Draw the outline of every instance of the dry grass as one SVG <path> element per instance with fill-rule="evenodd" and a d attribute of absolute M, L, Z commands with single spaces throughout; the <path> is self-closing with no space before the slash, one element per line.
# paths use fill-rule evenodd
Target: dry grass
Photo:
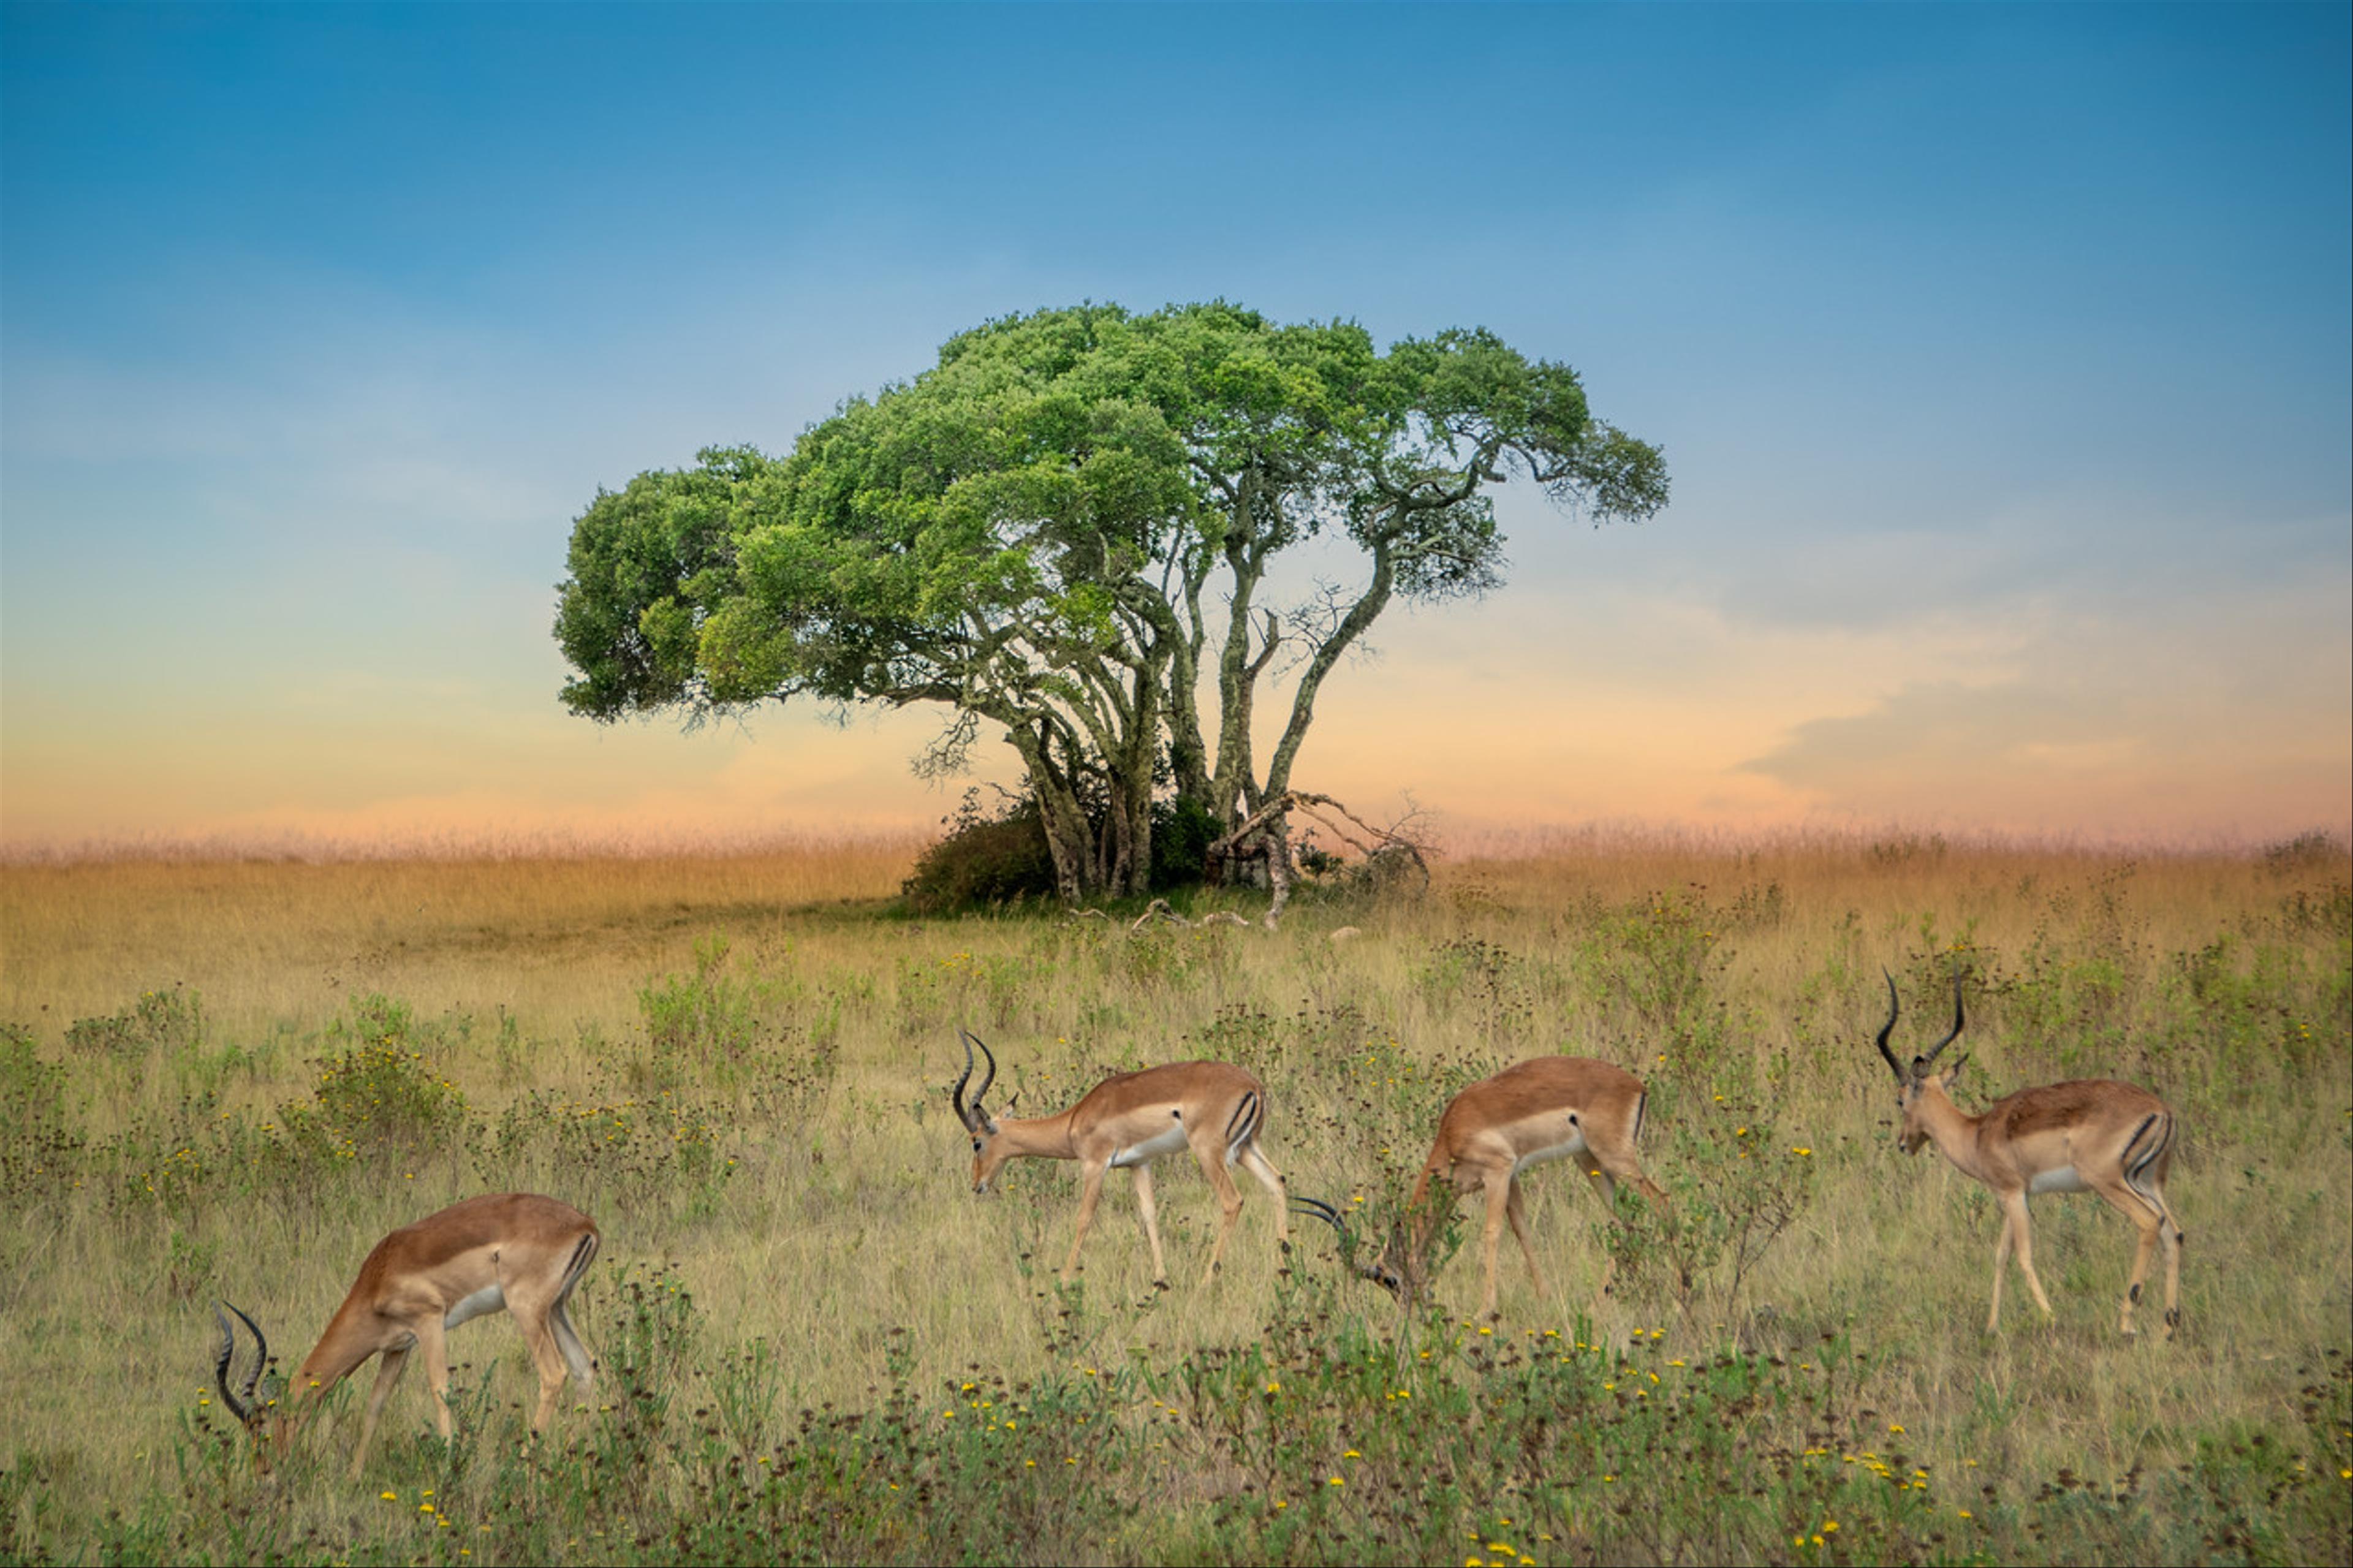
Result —
<path fill-rule="evenodd" d="M 1803 1189 L 1793 1224 L 1734 1295 L 1719 1274 L 1687 1296 L 1652 1272 L 1596 1304 L 1598 1205 L 1557 1169 L 1534 1178 L 1532 1215 L 1553 1292 L 1505 1273 L 1504 1341 L 1588 1322 L 1596 1343 L 1653 1329 L 1685 1361 L 1734 1349 L 1807 1366 L 1831 1335 L 1869 1370 L 1839 1406 L 1852 1434 L 1902 1425 L 1906 1449 L 1964 1500 L 1980 1474 L 2015 1499 L 2064 1471 L 2105 1480 L 2195 1462 L 2203 1443 L 2298 1433 L 2303 1394 L 2353 1348 L 2353 939 L 2341 846 L 2313 856 L 2140 856 L 1901 840 L 1715 848 L 1629 843 L 1542 858 L 1450 863 L 1421 902 L 1376 910 L 1300 909 L 1283 931 L 1170 931 L 1141 939 L 1037 920 L 901 921 L 880 913 L 913 854 L 896 845 L 693 858 L 0 866 L 0 1012 L 66 1070 L 66 1113 L 90 1150 L 145 1131 L 170 1142 L 227 1119 L 259 1127 L 313 1099 L 316 1059 L 364 1039 L 356 997 L 406 1004 L 396 1039 L 465 1097 L 468 1139 L 358 1147 L 315 1180 L 258 1188 L 224 1156 L 160 1193 L 86 1152 L 82 1186 L 46 1190 L 24 1173 L 0 1247 L 0 1362 L 45 1373 L 0 1385 L 0 1457 L 37 1460 L 62 1518 L 94 1518 L 108 1499 L 178 1494 L 174 1437 L 206 1379 L 213 1294 L 247 1304 L 296 1359 L 382 1231 L 471 1191 L 549 1190 L 590 1210 L 607 1239 L 578 1317 L 593 1346 L 617 1334 L 620 1285 L 661 1267 L 691 1287 L 713 1351 L 765 1340 L 777 1354 L 779 1408 L 870 1404 L 891 1388 L 1172 1363 L 1211 1347 L 1262 1342 L 1280 1280 L 1264 1196 L 1252 1187 L 1224 1278 L 1206 1290 L 1192 1281 L 1213 1207 L 1198 1178 L 1172 1172 L 1160 1198 L 1176 1289 L 1155 1297 L 1132 1205 L 1116 1183 L 1089 1245 L 1084 1298 L 1059 1297 L 1037 1260 L 1060 1260 L 1073 1207 L 1069 1169 L 1031 1165 L 992 1204 L 965 1191 L 965 1144 L 944 1103 L 960 1023 L 995 1044 L 1026 1110 L 1053 1108 L 1106 1070 L 1204 1053 L 1247 1059 L 1271 1084 L 1270 1149 L 1297 1191 L 1381 1205 L 1413 1163 L 1450 1086 L 1528 1055 L 1566 1049 L 1633 1066 L 1658 1089 L 1647 1163 L 1672 1187 L 1690 1178 L 1721 1093 Z M 1884 963 L 1915 1002 L 1903 1030 L 1929 1029 L 1947 964 L 1971 969 L 1974 1099 L 2066 1075 L 2144 1081 L 2181 1111 L 2189 1140 L 2170 1189 L 2189 1232 L 2182 1341 L 2131 1344 L 2113 1334 L 2130 1230 L 2087 1197 L 2037 1205 L 2038 1258 L 2060 1315 L 2042 1325 L 2014 1281 L 2001 1333 L 1980 1332 L 1996 1220 L 1989 1201 L 1931 1154 L 1905 1163 L 1888 1146 L 1889 1095 L 1872 1047 Z M 201 1027 L 124 1026 L 110 1056 L 69 1028 L 177 988 L 201 995 Z M 534 1092 L 550 1116 L 620 1128 L 609 1143 L 492 1134 Z M 512 1330 L 494 1321 L 459 1338 L 459 1355 L 500 1362 L 498 1396 L 512 1403 L 528 1381 Z M 366 1504 L 323 1482 L 302 1516 L 327 1538 L 362 1527 Z M 1377 1337 L 1397 1328 L 1377 1298 L 1333 1298 Z M 1440 1282 L 1458 1306 L 1474 1300 L 1476 1261 L 1461 1257 Z M 426 1431 L 422 1394 L 397 1399 L 386 1431 Z M 1345 920 L 1366 934 L 1336 947 L 1323 933 Z M 1299 1268 L 1332 1273 L 1321 1236 Z"/>

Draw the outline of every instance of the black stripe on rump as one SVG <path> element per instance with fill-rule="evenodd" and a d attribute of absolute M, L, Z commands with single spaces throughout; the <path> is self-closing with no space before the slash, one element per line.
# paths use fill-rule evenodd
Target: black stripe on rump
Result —
<path fill-rule="evenodd" d="M 1257 1127 L 1260 1109 L 1260 1096 L 1254 1091 L 1246 1091 L 1239 1102 L 1226 1130 L 1226 1136 L 1229 1151 L 1233 1152 L 1247 1146 Z"/>
<path fill-rule="evenodd" d="M 2126 1184 L 2151 1206 L 2160 1218 L 2168 1217 L 2163 1203 L 2156 1198 L 2144 1184 L 2147 1173 L 2169 1148 L 2174 1131 L 2171 1117 L 2156 1111 L 2145 1118 L 2127 1141 L 2121 1162 Z M 2147 1139 L 2147 1146 L 2142 1148 L 2143 1139 Z M 2148 1137 L 2154 1128 L 2157 1135 Z"/>
<path fill-rule="evenodd" d="M 598 1249 L 598 1237 L 595 1232 L 589 1232 L 581 1238 L 567 1267 L 562 1281 L 559 1296 L 567 1295 L 593 1260 Z"/>

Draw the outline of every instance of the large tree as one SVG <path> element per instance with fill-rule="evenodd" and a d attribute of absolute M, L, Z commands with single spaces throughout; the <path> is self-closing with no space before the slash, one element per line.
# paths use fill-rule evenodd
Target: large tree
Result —
<path fill-rule="evenodd" d="M 1516 473 L 1598 519 L 1646 517 L 1665 501 L 1659 451 L 1592 419 L 1572 370 L 1526 359 L 1486 331 L 1449 331 L 1379 352 L 1353 322 L 1282 326 L 1215 302 L 1140 315 L 1095 305 L 995 321 L 950 341 L 933 369 L 813 426 L 782 460 L 744 449 L 710 449 L 691 470 L 649 473 L 596 500 L 576 523 L 555 631 L 576 670 L 565 701 L 598 720 L 668 709 L 698 717 L 802 695 L 835 704 L 938 702 L 947 718 L 920 769 L 960 769 L 985 725 L 995 725 L 1023 759 L 1065 897 L 1144 890 L 1156 776 L 1228 824 L 1286 790 L 1324 679 L 1390 602 L 1482 594 L 1502 580 L 1493 492 Z M 1345 540 L 1362 558 L 1361 581 L 1321 586 L 1289 611 L 1260 603 L 1279 558 L 1319 535 Z M 1296 668 L 1288 713 L 1263 767 L 1254 758 L 1253 724 L 1259 687 L 1286 650 Z"/>

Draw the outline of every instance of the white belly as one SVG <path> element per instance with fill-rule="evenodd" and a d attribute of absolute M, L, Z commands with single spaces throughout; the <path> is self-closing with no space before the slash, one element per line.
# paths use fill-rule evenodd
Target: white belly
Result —
<path fill-rule="evenodd" d="M 1587 1143 L 1581 1129 L 1572 1125 L 1567 1127 L 1565 1141 L 1531 1151 L 1518 1157 L 1512 1170 L 1514 1175 L 1537 1165 L 1582 1154 L 1586 1151 Z"/>
<path fill-rule="evenodd" d="M 501 1310 L 505 1305 L 502 1288 L 494 1283 L 471 1293 L 452 1305 L 445 1314 L 445 1328 L 453 1329 L 472 1319 Z"/>
<path fill-rule="evenodd" d="M 1187 1141 L 1182 1123 L 1173 1119 L 1167 1130 L 1146 1141 L 1117 1150 L 1109 1162 L 1110 1167 L 1122 1168 L 1144 1164 L 1158 1157 L 1186 1148 Z"/>
<path fill-rule="evenodd" d="M 2092 1190 L 2073 1165 L 2041 1172 L 2032 1177 L 2028 1185 L 2029 1194 L 2039 1194 L 2050 1193 L 2078 1193 Z"/>

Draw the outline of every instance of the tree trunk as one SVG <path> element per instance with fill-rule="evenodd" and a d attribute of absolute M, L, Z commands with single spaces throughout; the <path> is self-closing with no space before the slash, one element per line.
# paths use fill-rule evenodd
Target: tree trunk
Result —
<path fill-rule="evenodd" d="M 1314 708 L 1322 682 L 1346 650 L 1376 619 L 1391 597 L 1395 566 L 1385 540 L 1374 547 L 1374 573 L 1365 593 L 1345 613 L 1333 633 L 1312 655 L 1295 689 L 1292 713 L 1271 759 L 1264 784 L 1264 797 L 1271 799 L 1289 790 L 1293 767 L 1312 721 Z"/>
<path fill-rule="evenodd" d="M 1068 778 L 1054 763 L 1044 727 L 1034 732 L 1025 724 L 1010 726 L 1007 738 L 1024 760 L 1032 790 L 1039 805 L 1041 822 L 1055 870 L 1058 898 L 1074 907 L 1103 886 L 1101 868 L 1083 807 Z"/>

